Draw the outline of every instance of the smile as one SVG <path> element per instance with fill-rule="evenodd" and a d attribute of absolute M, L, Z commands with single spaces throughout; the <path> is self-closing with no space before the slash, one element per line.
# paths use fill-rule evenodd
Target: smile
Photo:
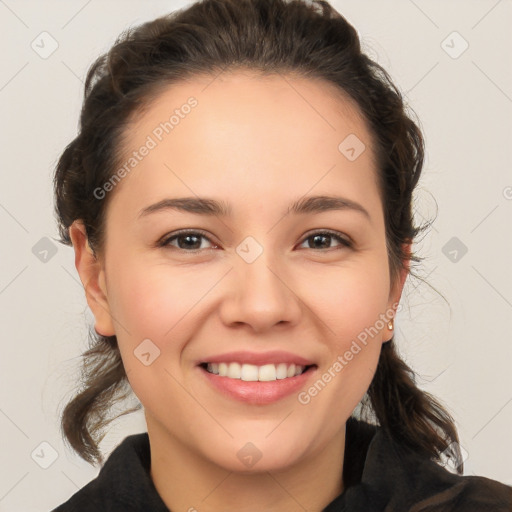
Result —
<path fill-rule="evenodd" d="M 298 376 L 305 372 L 310 367 L 301 365 L 283 363 L 273 364 L 266 364 L 261 366 L 250 364 L 242 364 L 235 362 L 228 363 L 226 362 L 218 363 L 203 363 L 201 366 L 208 372 L 212 374 L 231 379 L 236 379 L 251 382 L 266 382 L 286 379 Z"/>

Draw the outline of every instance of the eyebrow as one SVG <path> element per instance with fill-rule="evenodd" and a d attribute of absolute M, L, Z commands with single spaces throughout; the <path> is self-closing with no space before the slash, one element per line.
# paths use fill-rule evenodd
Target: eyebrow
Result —
<path fill-rule="evenodd" d="M 186 197 L 182 198 L 167 198 L 142 209 L 139 213 L 139 218 L 143 217 L 156 212 L 172 210 L 202 215 L 211 216 L 230 217 L 232 214 L 232 208 L 228 203 L 208 198 L 192 197 Z M 320 196 L 311 196 L 301 198 L 292 203 L 284 214 L 285 215 L 292 213 L 296 215 L 336 210 L 347 210 L 361 213 L 370 221 L 370 214 L 361 204 L 343 197 L 322 195 Z"/>

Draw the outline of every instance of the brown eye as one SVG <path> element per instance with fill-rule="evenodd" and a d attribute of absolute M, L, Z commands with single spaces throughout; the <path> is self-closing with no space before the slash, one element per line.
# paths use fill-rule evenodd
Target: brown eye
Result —
<path fill-rule="evenodd" d="M 162 247 L 170 247 L 187 252 L 195 252 L 209 247 L 202 247 L 202 240 L 207 240 L 214 247 L 216 247 L 206 235 L 199 231 L 180 231 L 164 239 L 159 245 Z M 173 241 L 176 241 L 176 244 L 172 244 Z"/>
<path fill-rule="evenodd" d="M 331 244 L 333 240 L 339 243 L 343 247 L 352 247 L 352 243 L 346 238 L 337 232 L 324 231 L 322 232 L 317 232 L 310 235 L 304 239 L 303 243 L 310 241 L 307 248 L 316 250 L 319 249 L 328 249 L 332 248 Z"/>

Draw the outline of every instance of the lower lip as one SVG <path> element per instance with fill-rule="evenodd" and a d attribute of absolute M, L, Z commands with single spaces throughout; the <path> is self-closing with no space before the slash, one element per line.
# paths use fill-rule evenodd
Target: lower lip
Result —
<path fill-rule="evenodd" d="M 288 378 L 265 382 L 256 381 L 252 382 L 229 378 L 210 373 L 200 366 L 197 367 L 208 380 L 210 384 L 222 393 L 236 400 L 250 404 L 257 404 L 261 405 L 273 403 L 290 395 L 297 392 L 305 385 L 307 381 L 315 372 L 317 366 L 313 366 L 300 375 Z"/>

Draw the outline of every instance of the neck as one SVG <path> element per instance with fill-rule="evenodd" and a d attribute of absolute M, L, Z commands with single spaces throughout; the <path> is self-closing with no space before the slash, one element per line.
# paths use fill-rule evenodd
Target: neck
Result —
<path fill-rule="evenodd" d="M 186 446 L 161 427 L 148 424 L 151 455 L 151 477 L 158 493 L 169 510 L 180 510 L 192 512 L 252 512 L 256 510 L 264 510 L 270 512 L 288 512 L 321 511 L 343 491 L 342 477 L 345 439 L 345 429 L 338 433 L 320 452 L 285 469 L 248 474 L 229 471 L 217 465 Z"/>

